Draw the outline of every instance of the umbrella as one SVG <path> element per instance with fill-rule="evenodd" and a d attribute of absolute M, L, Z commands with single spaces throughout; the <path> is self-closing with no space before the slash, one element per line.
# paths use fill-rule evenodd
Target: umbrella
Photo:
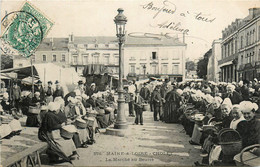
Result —
<path fill-rule="evenodd" d="M 68 157 L 62 152 L 58 146 L 59 144 L 52 139 L 47 135 L 44 133 L 42 133 L 42 137 L 46 140 L 48 144 L 50 149 L 57 155 L 66 161 L 72 164 L 72 162 L 69 157 Z"/>

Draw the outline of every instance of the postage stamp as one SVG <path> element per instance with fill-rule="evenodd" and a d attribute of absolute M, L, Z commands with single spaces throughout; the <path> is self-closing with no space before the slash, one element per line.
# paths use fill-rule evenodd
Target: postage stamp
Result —
<path fill-rule="evenodd" d="M 23 6 L 20 11 L 15 11 L 8 14 L 3 18 L 2 23 L 6 23 L 4 20 L 9 16 L 13 15 L 12 22 L 11 20 L 9 24 L 6 28 L 2 36 L 2 44 L 6 44 L 1 49 L 5 52 L 9 51 L 4 48 L 9 48 L 10 51 L 12 49 L 11 48 L 15 50 L 21 55 L 28 57 L 33 54 L 33 53 L 40 44 L 42 40 L 47 34 L 53 25 L 53 22 L 52 22 L 40 12 L 27 2 L 23 5 Z"/>

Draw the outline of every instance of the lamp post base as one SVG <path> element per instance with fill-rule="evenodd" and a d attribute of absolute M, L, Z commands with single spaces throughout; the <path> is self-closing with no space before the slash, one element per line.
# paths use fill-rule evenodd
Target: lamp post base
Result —
<path fill-rule="evenodd" d="M 124 122 L 120 123 L 115 123 L 114 128 L 115 129 L 127 129 L 128 127 L 128 126 L 127 122 Z"/>
<path fill-rule="evenodd" d="M 127 136 L 128 132 L 128 130 L 126 129 L 117 129 L 110 127 L 109 126 L 106 130 L 105 134 L 110 135 L 116 136 L 123 137 Z"/>

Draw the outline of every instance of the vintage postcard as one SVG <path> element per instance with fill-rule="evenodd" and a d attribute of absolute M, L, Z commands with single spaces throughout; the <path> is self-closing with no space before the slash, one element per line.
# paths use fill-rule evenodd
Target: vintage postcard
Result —
<path fill-rule="evenodd" d="M 0 33 L 1 64 L 0 75 L 0 131 L 1 155 L 0 166 L 6 167 L 17 166 L 169 166 L 235 166 L 239 165 L 254 166 L 260 165 L 260 42 L 260 0 L 254 0 L 53 0 L 1 0 L 0 5 L 0 16 L 1 20 Z"/>

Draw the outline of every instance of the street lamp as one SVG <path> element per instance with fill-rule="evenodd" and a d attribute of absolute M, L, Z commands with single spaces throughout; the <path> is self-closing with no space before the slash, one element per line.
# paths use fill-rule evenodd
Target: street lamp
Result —
<path fill-rule="evenodd" d="M 125 99 L 123 89 L 123 80 L 122 82 L 123 74 L 123 64 L 122 45 L 125 39 L 125 27 L 127 20 L 126 16 L 124 16 L 123 11 L 125 11 L 121 8 L 117 9 L 118 13 L 116 17 L 115 16 L 114 21 L 116 25 L 116 31 L 119 42 L 119 75 L 118 94 L 118 109 L 116 122 L 114 126 L 115 129 L 127 129 L 127 122 L 126 120 L 124 107 L 125 103 Z"/>
<path fill-rule="evenodd" d="M 146 67 L 145 63 L 143 66 L 144 74 L 144 79 L 145 79 Z"/>

